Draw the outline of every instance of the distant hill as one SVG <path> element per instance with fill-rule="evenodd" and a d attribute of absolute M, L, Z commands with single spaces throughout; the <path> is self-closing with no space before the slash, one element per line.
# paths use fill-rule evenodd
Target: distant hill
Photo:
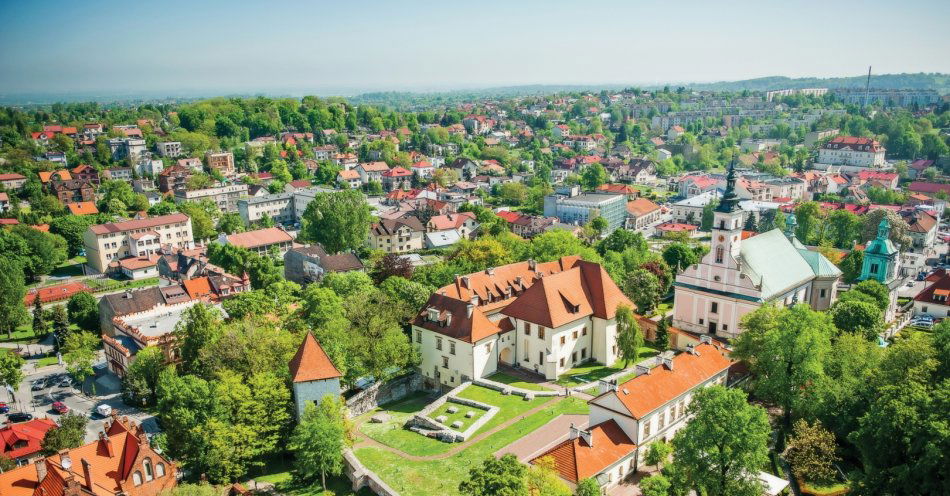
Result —
<path fill-rule="evenodd" d="M 695 90 L 724 91 L 764 91 L 781 89 L 812 88 L 864 88 L 867 80 L 867 75 L 849 77 L 821 78 L 792 78 L 781 76 L 774 76 L 736 81 L 688 84 L 684 85 Z M 870 87 L 881 89 L 933 89 L 942 94 L 950 93 L 950 74 L 931 73 L 899 74 L 888 74 L 876 75 L 872 73 Z"/>

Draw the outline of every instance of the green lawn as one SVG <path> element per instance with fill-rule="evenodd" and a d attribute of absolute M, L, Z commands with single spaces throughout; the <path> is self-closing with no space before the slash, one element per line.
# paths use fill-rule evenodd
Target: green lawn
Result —
<path fill-rule="evenodd" d="M 149 278 L 138 280 L 126 280 L 102 279 L 90 279 L 86 280 L 87 285 L 95 292 L 100 292 L 113 291 L 121 289 L 132 289 L 158 285 L 158 277 L 154 278 Z"/>
<path fill-rule="evenodd" d="M 58 360 L 54 353 L 54 355 L 42 358 L 37 361 L 36 367 L 41 367 L 58 364 Z"/>
<path fill-rule="evenodd" d="M 623 369 L 626 362 L 622 359 L 609 366 L 593 362 L 572 369 L 565 373 L 557 380 L 557 384 L 567 387 L 572 387 L 598 380 L 615 373 Z M 650 343 L 646 343 L 638 350 L 638 359 L 630 361 L 628 365 L 632 367 L 640 361 L 657 355 L 660 351 Z M 621 377 L 620 383 L 621 383 L 633 376 L 634 372 L 632 371 L 628 374 Z"/>
<path fill-rule="evenodd" d="M 488 412 L 484 410 L 448 401 L 431 413 L 429 417 L 434 418 L 445 415 L 447 418 L 443 424 L 450 427 L 456 421 L 460 421 L 463 425 L 456 430 L 461 432 L 468 428 L 474 422 Z M 465 415 L 469 410 L 475 413 L 474 417 L 467 419 Z M 451 406 L 457 409 L 456 413 L 448 413 Z"/>
<path fill-rule="evenodd" d="M 38 342 L 39 340 L 35 335 L 32 326 L 32 318 L 30 315 L 30 322 L 18 326 L 12 334 L 12 338 L 8 338 L 7 333 L 0 334 L 0 342 L 18 342 L 22 344 L 30 344 Z M 73 331 L 79 330 L 78 326 L 74 324 L 70 324 L 70 330 Z M 32 314 L 32 307 L 29 312 Z"/>
<path fill-rule="evenodd" d="M 801 488 L 804 494 L 810 494 L 815 496 L 830 495 L 835 495 L 839 494 L 843 491 L 849 490 L 849 484 L 842 482 L 829 485 L 821 485 L 810 483 L 803 484 Z"/>
<path fill-rule="evenodd" d="M 469 469 L 481 464 L 484 459 L 503 447 L 524 436 L 561 414 L 579 414 L 588 413 L 586 402 L 575 398 L 565 398 L 557 404 L 546 410 L 537 413 L 445 459 L 420 462 L 407 461 L 382 450 L 370 447 L 356 449 L 356 455 L 369 469 L 374 471 L 403 496 L 420 496 L 456 494 L 459 482 L 468 478 Z"/>
<path fill-rule="evenodd" d="M 532 391 L 549 391 L 549 389 L 535 383 L 527 382 L 504 372 L 496 372 L 496 373 L 488 377 L 489 380 L 519 388 Z"/>
<path fill-rule="evenodd" d="M 511 395 L 504 395 L 497 391 L 475 385 L 471 385 L 459 393 L 458 397 L 474 400 L 501 408 L 497 414 L 488 421 L 478 430 L 474 434 L 489 430 L 503 423 L 512 418 L 516 417 L 533 408 L 550 401 L 552 397 L 538 397 L 526 402 L 523 396 Z"/>
<path fill-rule="evenodd" d="M 282 494 L 294 496 L 374 496 L 373 492 L 365 488 L 357 492 L 351 490 L 351 483 L 345 475 L 336 476 L 327 478 L 327 491 L 321 488 L 319 481 L 312 485 L 299 484 L 294 482 L 290 471 L 290 464 L 276 463 L 268 469 L 281 470 L 254 477 L 252 478 L 261 483 L 269 483 L 274 484 L 277 491 Z M 245 483 L 245 488 L 254 491 L 254 485 Z"/>

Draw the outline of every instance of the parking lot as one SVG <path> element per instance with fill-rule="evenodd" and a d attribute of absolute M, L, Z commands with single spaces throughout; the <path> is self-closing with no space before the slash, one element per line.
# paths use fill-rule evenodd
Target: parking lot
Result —
<path fill-rule="evenodd" d="M 102 387 L 103 384 L 117 384 L 117 379 L 106 371 L 103 364 L 97 364 L 96 369 L 97 373 L 96 377 L 87 379 L 82 391 L 70 378 L 62 366 L 48 366 L 27 374 L 11 402 L 9 391 L 5 392 L 0 400 L 6 403 L 9 408 L 9 413 L 0 416 L 5 424 L 9 421 L 9 414 L 18 412 L 30 414 L 35 418 L 47 417 L 58 422 L 62 414 L 53 408 L 55 402 L 61 402 L 68 411 L 82 414 L 88 418 L 86 441 L 91 441 L 97 438 L 105 418 L 95 410 L 101 405 L 109 405 L 117 414 L 128 416 L 143 424 L 147 432 L 152 433 L 159 431 L 154 417 L 124 403 L 117 388 Z M 29 371 L 34 368 L 28 363 L 24 370 Z M 94 396 L 93 390 L 100 394 Z"/>

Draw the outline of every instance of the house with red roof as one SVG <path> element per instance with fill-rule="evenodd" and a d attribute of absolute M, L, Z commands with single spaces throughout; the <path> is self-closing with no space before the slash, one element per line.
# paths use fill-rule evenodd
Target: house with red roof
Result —
<path fill-rule="evenodd" d="M 412 177 L 412 172 L 402 167 L 397 166 L 382 173 L 381 176 L 382 184 L 385 191 L 391 191 L 394 189 L 404 189 L 409 187 L 409 183 Z"/>
<path fill-rule="evenodd" d="M 529 460 L 533 464 L 546 457 L 553 458 L 556 472 L 572 487 L 587 478 L 595 479 L 603 491 L 608 491 L 645 463 L 644 458 L 650 444 L 659 440 L 668 441 L 689 422 L 688 409 L 695 392 L 710 385 L 725 385 L 733 363 L 725 349 L 716 344 L 707 336 L 702 336 L 700 343 L 674 356 L 671 351 L 655 357 L 655 363 L 648 367 L 637 366 L 635 377 L 621 384 L 604 383 L 605 391 L 588 402 L 590 409 L 587 422 L 582 425 L 571 425 L 566 439 Z"/>
<path fill-rule="evenodd" d="M 153 496 L 167 492 L 176 487 L 178 478 L 177 466 L 157 450 L 151 447 L 148 436 L 142 426 L 134 424 L 125 417 L 114 416 L 105 422 L 97 440 L 79 447 L 65 450 L 0 474 L 0 495 L 13 496 Z"/>
<path fill-rule="evenodd" d="M 886 149 L 877 141 L 871 138 L 848 136 L 837 136 L 821 146 L 819 150 L 818 163 L 832 165 L 841 165 L 855 167 L 879 168 L 885 165 L 885 155 Z"/>
<path fill-rule="evenodd" d="M 341 391 L 340 382 L 342 375 L 312 333 L 308 332 L 290 363 L 290 371 L 293 387 L 297 418 L 298 420 L 303 416 L 307 403 L 319 403 L 325 396 L 339 397 Z"/>
<path fill-rule="evenodd" d="M 420 370 L 430 384 L 453 387 L 469 379 L 485 377 L 495 372 L 499 363 L 515 365 L 551 380 L 578 365 L 587 362 L 614 363 L 618 357 L 615 314 L 619 305 L 634 306 L 600 265 L 569 256 L 552 262 L 538 263 L 530 260 L 492 268 L 458 277 L 455 281 L 434 293 L 412 322 L 412 340 L 421 357 Z"/>
<path fill-rule="evenodd" d="M 17 463 L 29 463 L 40 454 L 42 442 L 48 430 L 59 426 L 53 421 L 47 418 L 36 418 L 26 422 L 9 424 L 0 429 L 0 455 Z"/>

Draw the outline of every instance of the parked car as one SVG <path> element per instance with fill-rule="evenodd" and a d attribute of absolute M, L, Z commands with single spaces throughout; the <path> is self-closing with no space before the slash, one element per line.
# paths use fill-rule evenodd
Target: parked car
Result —
<path fill-rule="evenodd" d="M 68 412 L 69 411 L 69 407 L 62 402 L 61 401 L 57 401 L 52 404 L 52 409 L 58 413 L 60 414 L 64 414 Z"/>
<path fill-rule="evenodd" d="M 58 385 L 59 387 L 63 387 L 64 388 L 72 386 L 72 379 L 68 377 L 65 377 Z"/>
<path fill-rule="evenodd" d="M 28 413 L 18 412 L 13 413 L 9 413 L 7 417 L 9 423 L 13 423 L 22 422 L 28 421 L 33 419 L 32 415 Z"/>
<path fill-rule="evenodd" d="M 96 407 L 96 411 L 100 416 L 105 417 L 109 417 L 112 412 L 112 407 L 107 404 L 101 404 Z"/>
<path fill-rule="evenodd" d="M 46 382 L 43 378 L 38 380 L 34 381 L 31 386 L 31 390 L 34 391 L 38 391 L 43 389 L 46 388 Z"/>
<path fill-rule="evenodd" d="M 0 414 L 5 414 L 9 412 L 9 406 L 5 403 L 0 402 Z"/>

